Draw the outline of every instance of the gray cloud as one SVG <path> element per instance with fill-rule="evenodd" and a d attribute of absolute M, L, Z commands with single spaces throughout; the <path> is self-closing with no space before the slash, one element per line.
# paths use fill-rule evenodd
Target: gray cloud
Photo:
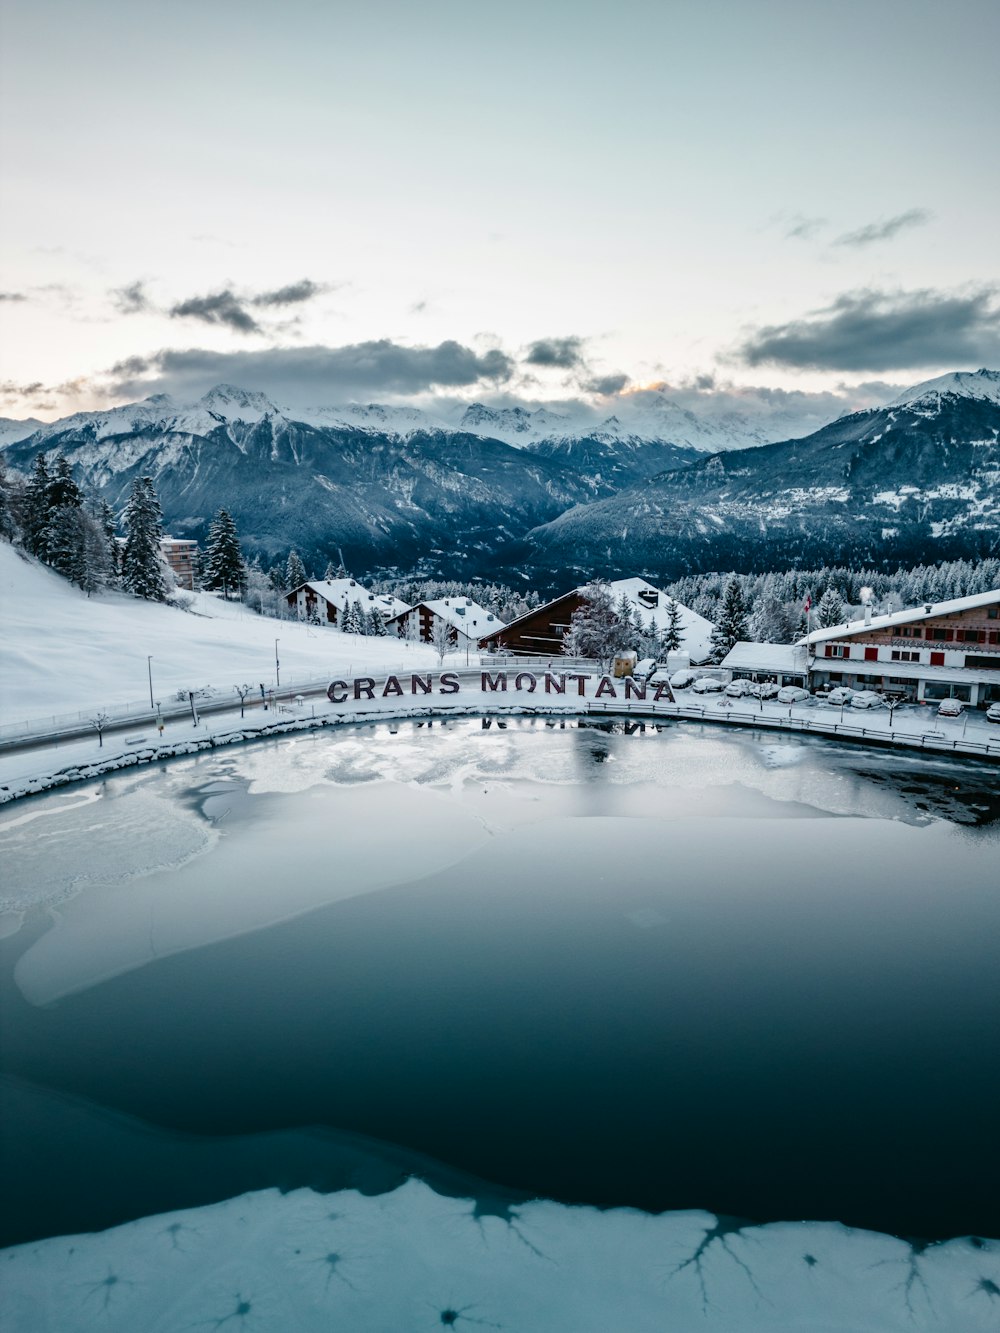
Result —
<path fill-rule="evenodd" d="M 303 279 L 295 283 L 270 291 L 261 293 L 251 298 L 251 303 L 255 306 L 283 306 L 300 303 L 310 300 L 328 290 L 328 286 L 317 283 L 309 279 Z"/>
<path fill-rule="evenodd" d="M 785 232 L 786 238 L 807 240 L 812 238 L 827 225 L 828 220 L 823 217 L 809 217 L 797 215 L 792 224 Z"/>
<path fill-rule="evenodd" d="M 914 208 L 883 221 L 868 224 L 856 230 L 845 233 L 835 239 L 833 244 L 838 246 L 863 247 L 876 242 L 890 239 L 903 230 L 925 224 L 933 216 L 928 210 L 921 208 Z"/>
<path fill-rule="evenodd" d="M 153 308 L 145 290 L 145 284 L 141 281 L 136 281 L 121 288 L 113 289 L 110 293 L 111 300 L 118 312 L 122 314 L 141 313 Z"/>
<path fill-rule="evenodd" d="M 338 347 L 271 348 L 253 351 L 216 352 L 204 349 L 167 349 L 147 357 L 131 357 L 113 366 L 107 377 L 106 391 L 111 397 L 134 396 L 164 391 L 189 402 L 220 380 L 259 389 L 288 405 L 322 404 L 374 394 L 407 396 L 442 388 L 462 388 L 480 384 L 497 385 L 511 380 L 516 368 L 513 359 L 497 348 L 480 353 L 451 340 L 430 347 L 406 347 L 386 339 Z"/>
<path fill-rule="evenodd" d="M 169 312 L 170 318 L 193 318 L 209 324 L 221 324 L 238 332 L 250 334 L 260 332 L 260 326 L 246 309 L 242 300 L 228 288 L 219 292 L 200 297 L 193 297 L 174 305 Z"/>
<path fill-rule="evenodd" d="M 830 306 L 804 319 L 758 329 L 738 349 L 738 357 L 748 365 L 775 364 L 793 368 L 875 373 L 997 363 L 1000 358 L 1000 313 L 993 288 L 982 288 L 967 295 L 951 295 L 931 290 L 889 293 L 866 289 L 842 295 Z"/>
<path fill-rule="evenodd" d="M 607 396 L 618 394 L 630 384 L 631 380 L 627 374 L 620 372 L 594 376 L 582 382 L 581 387 L 584 391 Z"/>
<path fill-rule="evenodd" d="M 24 293 L 3 291 L 0 294 L 0 301 L 7 302 L 24 302 L 28 299 Z"/>
<path fill-rule="evenodd" d="M 541 367 L 551 367 L 565 369 L 574 369 L 584 365 L 583 348 L 584 340 L 576 335 L 567 337 L 538 339 L 530 345 L 525 360 L 526 364 Z"/>

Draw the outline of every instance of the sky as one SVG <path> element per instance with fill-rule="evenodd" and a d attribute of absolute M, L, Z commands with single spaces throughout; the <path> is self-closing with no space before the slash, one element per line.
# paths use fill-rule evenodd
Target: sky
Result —
<path fill-rule="evenodd" d="M 505 4 L 240 0 L 74 0 L 5 0 L 1 65 L 0 414 L 47 419 L 165 391 L 190 402 L 219 380 L 263 391 L 285 405 L 404 401 L 596 403 L 603 411 L 654 385 L 691 407 L 751 403 L 866 406 L 940 372 L 1000 366 L 998 3 L 994 0 L 655 0 L 505 0 Z"/>

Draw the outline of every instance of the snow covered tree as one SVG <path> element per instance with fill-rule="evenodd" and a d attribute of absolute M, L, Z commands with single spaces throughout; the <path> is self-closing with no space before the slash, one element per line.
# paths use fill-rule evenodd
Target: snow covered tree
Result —
<path fill-rule="evenodd" d="M 110 568 L 109 573 L 111 578 L 117 577 L 120 571 L 120 552 L 116 534 L 116 522 L 113 509 L 106 500 L 100 499 L 94 516 L 104 534 Z"/>
<path fill-rule="evenodd" d="M 13 542 L 20 532 L 15 515 L 15 500 L 12 493 L 13 487 L 1 454 L 0 457 L 0 538 Z"/>
<path fill-rule="evenodd" d="M 787 603 L 780 597 L 777 582 L 772 575 L 764 583 L 761 594 L 755 602 L 750 621 L 750 631 L 754 641 L 784 644 L 792 643 L 795 637 L 796 622 Z"/>
<path fill-rule="evenodd" d="M 667 654 L 679 651 L 683 641 L 683 634 L 680 608 L 677 601 L 671 597 L 666 604 L 667 621 L 660 635 L 660 647 L 662 652 Z"/>
<path fill-rule="evenodd" d="M 820 601 L 818 609 L 818 623 L 821 628 L 829 628 L 843 623 L 845 619 L 845 608 L 837 590 L 830 585 L 824 593 Z"/>
<path fill-rule="evenodd" d="M 56 458 L 54 468 L 50 473 L 46 498 L 50 511 L 64 507 L 81 508 L 83 501 L 82 492 L 73 477 L 71 465 L 64 456 L 60 455 Z"/>
<path fill-rule="evenodd" d="M 167 588 L 161 545 L 162 531 L 162 512 L 150 477 L 135 478 L 123 515 L 126 537 L 122 558 L 122 581 L 125 588 L 139 597 L 151 600 L 165 600 Z"/>
<path fill-rule="evenodd" d="M 386 637 L 388 634 L 384 618 L 377 606 L 373 606 L 370 610 L 368 616 L 368 634 L 374 637 Z"/>
<path fill-rule="evenodd" d="M 246 565 L 240 547 L 236 524 L 227 509 L 221 508 L 210 526 L 206 555 L 205 587 L 212 590 L 222 590 L 227 601 L 232 591 L 241 596 L 246 589 L 247 577 Z"/>
<path fill-rule="evenodd" d="M 306 580 L 306 572 L 302 561 L 297 551 L 293 549 L 289 554 L 285 570 L 285 589 L 290 592 L 301 586 Z"/>
<path fill-rule="evenodd" d="M 50 478 L 45 453 L 39 453 L 36 457 L 33 471 L 25 487 L 22 509 L 22 537 L 26 548 L 30 553 L 43 560 L 47 558 L 47 535 L 49 520 L 49 496 Z"/>
<path fill-rule="evenodd" d="M 623 591 L 615 606 L 615 610 L 621 628 L 619 647 L 628 650 L 636 647 L 636 640 L 638 636 L 636 632 L 636 613 L 634 605 Z"/>
<path fill-rule="evenodd" d="M 438 656 L 439 665 L 443 663 L 445 655 L 454 648 L 457 638 L 454 630 L 443 618 L 436 618 L 432 634 L 432 642 Z"/>
<path fill-rule="evenodd" d="M 747 641 L 749 634 L 749 622 L 748 611 L 739 578 L 732 573 L 726 583 L 717 621 L 711 635 L 711 645 L 710 660 L 714 663 L 720 663 L 738 641 Z"/>
<path fill-rule="evenodd" d="M 584 590 L 582 605 L 573 613 L 562 644 L 564 654 L 598 659 L 604 665 L 609 665 L 614 654 L 622 645 L 623 634 L 631 636 L 631 625 L 623 627 L 607 584 L 592 580 Z"/>
<path fill-rule="evenodd" d="M 354 601 L 346 605 L 340 617 L 340 627 L 343 632 L 351 634 L 362 634 L 366 632 L 364 626 L 364 617 L 358 602 Z"/>

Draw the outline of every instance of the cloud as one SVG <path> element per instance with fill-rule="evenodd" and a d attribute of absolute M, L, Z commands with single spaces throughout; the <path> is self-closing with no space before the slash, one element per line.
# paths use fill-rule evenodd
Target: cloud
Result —
<path fill-rule="evenodd" d="M 260 326 L 246 309 L 242 299 L 228 289 L 201 297 L 193 297 L 174 305 L 169 312 L 170 318 L 193 318 L 209 324 L 220 324 L 239 332 L 248 334 L 261 332 Z"/>
<path fill-rule="evenodd" d="M 827 225 L 828 221 L 825 217 L 809 217 L 798 215 L 792 220 L 792 224 L 785 232 L 786 238 L 807 240 L 812 239 Z"/>
<path fill-rule="evenodd" d="M 112 290 L 109 294 L 116 309 L 122 314 L 142 313 L 153 308 L 145 290 L 145 284 L 141 281 L 136 281 L 123 287 Z"/>
<path fill-rule="evenodd" d="M 0 294 L 0 301 L 7 302 L 24 302 L 28 299 L 24 293 L 3 291 Z"/>
<path fill-rule="evenodd" d="M 537 340 L 529 346 L 525 361 L 528 365 L 566 369 L 578 368 L 585 364 L 583 354 L 584 339 L 577 336 L 569 336 L 558 338 L 548 338 Z"/>
<path fill-rule="evenodd" d="M 619 393 L 631 383 L 630 377 L 622 372 L 594 376 L 582 382 L 581 387 L 584 391 L 605 396 L 611 396 Z"/>
<path fill-rule="evenodd" d="M 309 279 L 303 279 L 295 283 L 270 291 L 261 293 L 252 297 L 250 302 L 255 306 L 283 306 L 305 302 L 330 289 L 327 285 L 317 283 Z"/>
<path fill-rule="evenodd" d="M 996 364 L 1000 359 L 1000 314 L 994 288 L 984 287 L 965 295 L 952 295 L 932 290 L 890 293 L 864 289 L 842 295 L 829 306 L 805 318 L 758 329 L 738 349 L 738 358 L 750 366 L 770 364 L 793 368 L 875 373 L 933 368 Z"/>
<path fill-rule="evenodd" d="M 845 233 L 835 239 L 832 244 L 839 246 L 863 247 L 876 242 L 890 239 L 903 230 L 922 225 L 929 221 L 932 215 L 928 210 L 921 208 L 914 208 L 883 221 L 868 224 L 854 231 Z"/>
<path fill-rule="evenodd" d="M 222 352 L 200 349 L 166 349 L 146 357 L 131 357 L 116 364 L 106 376 L 105 393 L 112 398 L 133 397 L 165 391 L 189 402 L 218 382 L 228 382 L 262 390 L 283 403 L 299 405 L 334 403 L 355 397 L 375 395 L 408 396 L 443 388 L 465 388 L 481 384 L 493 386 L 510 381 L 516 369 L 514 359 L 496 348 L 479 353 L 451 339 L 435 346 L 409 347 L 385 339 L 337 347 L 318 346 Z"/>

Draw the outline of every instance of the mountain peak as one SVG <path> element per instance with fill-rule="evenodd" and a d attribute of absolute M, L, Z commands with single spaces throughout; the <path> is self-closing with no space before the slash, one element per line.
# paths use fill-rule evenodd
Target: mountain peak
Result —
<path fill-rule="evenodd" d="M 279 410 L 264 393 L 256 391 L 250 391 L 228 384 L 222 383 L 216 385 L 199 400 L 196 406 L 224 419 L 248 422 L 256 421 L 268 414 L 279 414 Z"/>
<path fill-rule="evenodd" d="M 943 394 L 984 400 L 1000 404 L 1000 371 L 982 368 L 974 372 L 952 372 L 912 386 L 886 406 L 891 407 L 908 406 L 927 400 L 939 399 Z"/>

